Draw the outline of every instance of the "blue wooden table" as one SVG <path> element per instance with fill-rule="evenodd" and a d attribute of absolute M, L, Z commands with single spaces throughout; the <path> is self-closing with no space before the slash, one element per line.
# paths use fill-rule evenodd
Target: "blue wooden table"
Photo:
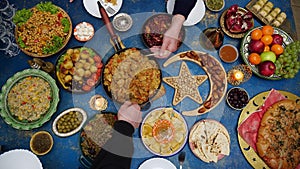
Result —
<path fill-rule="evenodd" d="M 81 153 L 79 142 L 79 133 L 66 138 L 62 138 L 55 135 L 51 129 L 53 120 L 61 112 L 72 107 L 80 107 L 87 110 L 89 119 L 98 112 L 91 109 L 88 104 L 89 99 L 95 94 L 100 94 L 109 99 L 109 103 L 107 111 L 117 112 L 117 108 L 104 92 L 102 85 L 100 85 L 94 90 L 85 94 L 73 94 L 64 90 L 60 86 L 60 101 L 57 108 L 57 112 L 52 116 L 51 120 L 39 128 L 27 131 L 17 130 L 6 124 L 3 119 L 0 119 L 0 145 L 2 145 L 2 151 L 6 151 L 20 148 L 25 149 L 29 149 L 29 142 L 32 135 L 36 132 L 42 130 L 50 131 L 54 139 L 54 146 L 50 153 L 39 157 L 45 169 L 74 169 L 83 168 L 79 160 Z M 187 143 L 183 149 L 187 155 L 183 167 L 188 169 L 211 168 L 251 168 L 251 166 L 245 158 L 240 149 L 237 137 L 237 127 L 240 111 L 231 109 L 224 100 L 210 112 L 201 116 L 185 117 L 189 128 L 200 119 L 211 118 L 221 122 L 227 129 L 231 137 L 230 155 L 221 160 L 217 163 L 205 163 L 192 154 L 192 153 Z M 86 46 L 94 48 L 103 57 L 104 61 L 115 52 L 109 41 L 109 35 L 101 19 L 94 17 L 87 13 L 82 0 L 74 0 L 73 4 L 65 0 L 52 0 L 53 3 L 61 7 L 70 15 L 73 26 L 84 21 L 92 23 L 96 31 L 92 40 L 86 43 L 79 42 L 73 36 L 65 48 L 77 46 Z M 130 14 L 133 19 L 133 26 L 129 31 L 122 33 L 118 33 L 126 47 L 138 47 L 142 49 L 146 48 L 142 42 L 140 34 L 143 24 L 147 17 L 159 12 L 166 12 L 166 4 L 164 0 L 124 0 L 120 12 L 124 12 Z M 266 80 L 253 75 L 250 80 L 240 85 L 240 87 L 246 88 L 251 98 L 260 93 L 271 89 L 284 90 L 300 96 L 300 73 L 293 79 L 274 81 Z M 185 27 L 186 32 L 186 36 L 183 44 L 176 53 L 188 50 L 196 50 L 208 52 L 220 61 L 217 51 L 207 51 L 200 46 L 199 41 L 199 37 L 202 31 L 208 27 L 219 27 L 219 17 L 222 11 L 218 13 L 214 13 L 207 11 L 203 20 L 195 26 Z M 26 69 L 31 67 L 26 62 L 32 58 L 22 52 L 18 55 L 10 58 L 5 55 L 3 51 L 0 51 L 0 86 L 4 85 L 7 79 L 19 71 Z M 133 169 L 137 169 L 139 165 L 149 158 L 156 157 L 152 154 L 143 146 L 139 135 L 140 129 L 135 129 L 134 138 L 135 152 L 131 167 Z M 167 85 L 165 85 L 167 93 L 160 99 L 152 103 L 151 108 L 163 106 L 171 106 L 174 90 Z M 274 1 L 274 5 L 280 7 L 286 12 L 293 29 L 294 23 L 289 1 L 285 0 L 283 1 Z M 30 8 L 41 1 L 39 0 L 22 1 L 20 0 L 9 0 L 10 3 L 16 5 L 17 9 Z M 241 7 L 245 7 L 248 1 L 226 0 L 226 4 L 224 10 L 236 3 Z M 226 72 L 236 65 L 244 63 L 240 56 L 238 60 L 230 64 L 221 62 Z M 187 110 L 195 105 L 187 101 L 185 101 L 174 108 L 180 111 Z M 240 39 L 235 39 L 225 36 L 224 43 L 230 43 L 240 48 Z M 166 158 L 179 167 L 178 154 Z M 55 63 L 59 53 L 43 60 Z M 202 71 L 190 65 L 191 72 L 196 74 Z M 263 24 L 255 18 L 255 26 L 260 26 Z M 179 68 L 179 65 L 174 64 L 174 68 Z M 144 111 L 143 113 L 144 117 L 148 111 Z M 159 60 L 160 64 L 166 60 Z M 234 87 L 229 84 L 228 89 Z M 165 72 L 169 71 L 166 67 Z"/>

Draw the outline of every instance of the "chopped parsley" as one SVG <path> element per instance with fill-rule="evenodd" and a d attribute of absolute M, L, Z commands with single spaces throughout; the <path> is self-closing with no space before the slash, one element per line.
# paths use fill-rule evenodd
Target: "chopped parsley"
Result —
<path fill-rule="evenodd" d="M 51 42 L 52 42 L 53 45 L 48 44 L 48 45 L 43 48 L 43 53 L 45 54 L 49 54 L 53 53 L 57 51 L 63 46 L 63 42 L 64 42 L 63 38 L 58 36 L 54 36 Z"/>
<path fill-rule="evenodd" d="M 36 5 L 36 8 L 40 11 L 50 12 L 51 14 L 55 14 L 60 10 L 53 4 L 51 3 L 53 2 L 48 1 L 50 2 L 40 2 L 40 3 Z"/>
<path fill-rule="evenodd" d="M 21 26 L 22 26 L 22 24 L 26 23 L 29 18 L 33 15 L 33 12 L 29 9 L 21 9 L 23 10 L 18 10 L 15 14 L 14 18 L 13 16 L 13 21 L 16 25 Z"/>

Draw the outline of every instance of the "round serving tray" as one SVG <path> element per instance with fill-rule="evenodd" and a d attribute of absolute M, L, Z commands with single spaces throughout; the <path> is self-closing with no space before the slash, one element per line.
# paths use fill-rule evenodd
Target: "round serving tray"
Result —
<path fill-rule="evenodd" d="M 247 32 L 237 33 L 233 33 L 228 30 L 226 26 L 226 19 L 225 19 L 228 9 L 226 10 L 221 14 L 220 19 L 220 25 L 222 29 L 225 34 L 232 38 L 243 38 L 246 33 Z M 246 13 L 247 11 L 247 10 L 241 7 L 238 7 L 238 11 L 242 13 Z M 254 24 L 254 20 L 252 17 L 252 21 Z"/>
<path fill-rule="evenodd" d="M 265 76 L 260 74 L 256 65 L 253 65 L 249 62 L 248 57 L 250 55 L 249 46 L 251 39 L 251 34 L 253 30 L 262 28 L 262 26 L 258 27 L 257 27 L 250 30 L 244 35 L 244 37 L 241 42 L 240 53 L 245 63 L 250 66 L 253 72 L 253 73 L 262 78 L 270 80 L 279 80 L 283 78 L 278 76 L 274 75 L 269 76 Z M 283 47 L 285 47 L 289 44 L 293 42 L 293 39 L 284 31 L 278 28 L 274 27 L 274 33 L 272 34 L 278 34 L 282 36 L 283 38 Z"/>
<path fill-rule="evenodd" d="M 51 116 L 56 112 L 58 101 L 59 103 L 59 90 L 54 79 L 48 74 L 45 72 L 41 70 L 35 69 L 25 69 L 25 70 L 18 72 L 7 80 L 7 81 L 2 87 L 2 91 L 0 94 L 0 113 L 5 122 L 13 127 L 17 129 L 24 130 L 29 130 L 40 127 L 46 122 L 50 120 Z M 49 109 L 47 111 L 44 115 L 37 120 L 31 122 L 25 121 L 21 121 L 15 118 L 11 113 L 8 107 L 8 103 L 7 100 L 8 94 L 13 86 L 21 80 L 25 78 L 30 76 L 39 77 L 43 79 L 48 82 L 51 87 L 51 98 L 52 98 Z"/>
<path fill-rule="evenodd" d="M 254 149 L 250 147 L 238 133 L 238 140 L 240 148 L 243 154 L 247 160 L 252 166 L 254 168 L 268 169 L 269 168 L 265 163 L 258 155 L 254 150 Z M 242 111 L 239 117 L 238 122 L 238 126 L 247 118 L 254 112 L 263 104 L 269 93 L 269 91 L 267 91 L 258 94 L 252 98 L 246 106 Z M 282 94 L 288 99 L 295 100 L 295 101 L 300 99 L 298 96 L 286 91 L 278 91 Z"/>
<path fill-rule="evenodd" d="M 80 46 L 75 46 L 77 47 L 72 47 L 63 51 L 58 58 L 55 65 L 55 74 L 58 81 L 62 88 L 70 92 L 79 94 L 88 92 L 97 87 L 100 83 L 101 81 L 102 69 L 102 57 L 93 49 L 88 47 Z M 66 60 L 71 61 L 72 61 L 73 66 L 68 71 L 67 75 L 71 75 L 72 79 L 71 81 L 71 85 L 65 85 L 63 80 L 60 76 L 60 74 L 62 70 L 60 69 L 60 65 L 64 63 L 65 59 L 64 57 L 70 48 L 71 49 L 87 50 L 94 55 L 90 55 L 87 57 L 90 57 L 85 59 L 81 59 L 85 62 L 90 58 L 93 58 L 95 63 L 90 63 L 89 66 L 96 66 L 97 70 L 98 71 L 91 73 L 88 77 L 84 77 L 83 76 L 82 81 L 77 81 L 74 79 L 74 75 L 69 71 L 71 71 L 75 68 L 76 64 L 77 63 L 81 62 L 80 59 L 76 61 L 73 61 L 72 58 Z M 82 85 L 80 89 L 80 87 L 76 88 L 74 84 L 75 82 Z M 94 57 L 98 55 L 100 59 L 100 63 L 99 61 L 95 61 Z M 94 84 L 92 85 L 88 85 L 88 84 L 89 79 L 90 81 L 91 79 Z M 84 85 L 89 86 L 89 90 L 84 90 Z M 83 64 L 82 68 L 86 68 L 87 67 Z M 76 68 L 74 71 L 76 72 Z"/>
<path fill-rule="evenodd" d="M 58 6 L 54 5 L 55 6 L 58 8 L 59 12 L 62 12 L 64 17 L 68 19 L 70 24 L 69 27 L 69 31 L 65 37 L 63 44 L 58 50 L 52 53 L 39 55 L 39 54 L 32 52 L 27 51 L 26 49 L 21 47 L 19 43 L 17 43 L 21 51 L 30 56 L 35 57 L 43 58 L 51 56 L 59 52 L 66 46 L 70 39 L 72 35 L 72 22 L 70 16 L 69 17 L 68 13 Z M 18 36 L 18 32 L 19 26 L 16 25 L 15 30 L 15 38 L 18 42 L 19 37 Z M 37 8 L 35 7 L 34 7 L 30 9 Z"/>

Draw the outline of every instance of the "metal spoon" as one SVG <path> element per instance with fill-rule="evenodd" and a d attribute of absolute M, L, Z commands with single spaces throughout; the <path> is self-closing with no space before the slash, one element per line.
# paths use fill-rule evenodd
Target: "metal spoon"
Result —
<path fill-rule="evenodd" d="M 180 165 L 180 169 L 182 169 L 182 166 L 185 159 L 185 152 L 181 152 L 178 157 L 178 158 Z"/>

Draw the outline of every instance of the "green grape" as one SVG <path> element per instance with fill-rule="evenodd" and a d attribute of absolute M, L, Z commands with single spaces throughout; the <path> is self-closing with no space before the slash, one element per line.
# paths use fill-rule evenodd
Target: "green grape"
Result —
<path fill-rule="evenodd" d="M 283 76 L 284 78 L 288 78 L 289 77 L 288 74 L 284 74 Z"/>

